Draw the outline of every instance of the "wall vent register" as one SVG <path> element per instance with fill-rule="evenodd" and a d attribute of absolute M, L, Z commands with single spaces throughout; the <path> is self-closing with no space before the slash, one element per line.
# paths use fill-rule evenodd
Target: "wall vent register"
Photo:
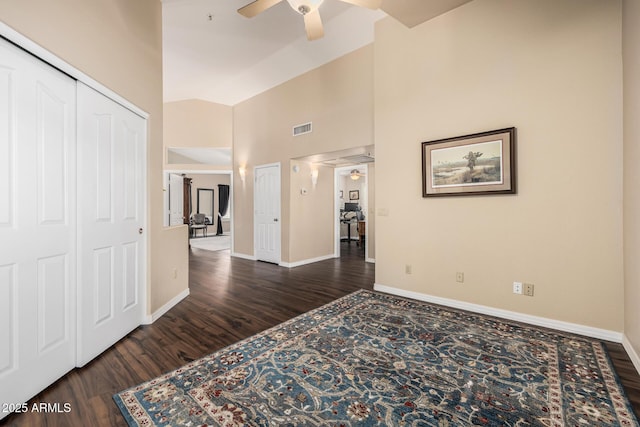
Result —
<path fill-rule="evenodd" d="M 312 132 L 312 122 L 309 122 L 304 124 L 298 125 L 293 127 L 293 136 L 298 136 Z"/>

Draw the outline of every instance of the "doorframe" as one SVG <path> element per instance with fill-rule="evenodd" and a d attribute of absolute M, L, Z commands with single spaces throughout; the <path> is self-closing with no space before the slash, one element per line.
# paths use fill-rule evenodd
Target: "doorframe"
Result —
<path fill-rule="evenodd" d="M 361 206 L 365 214 L 365 253 L 364 260 L 369 260 L 369 254 L 368 238 L 369 228 L 368 208 L 369 200 L 369 186 L 368 182 L 369 172 L 368 163 L 334 168 L 334 257 L 338 259 L 341 255 L 340 247 L 341 237 L 340 208 L 341 202 L 339 194 L 339 183 L 341 175 L 341 172 L 357 169 L 365 171 L 363 191 L 365 194 L 364 200 L 365 199 L 367 206 Z M 344 194 L 342 200 L 346 201 Z"/>
<path fill-rule="evenodd" d="M 169 227 L 168 210 L 169 212 L 169 196 L 168 192 L 169 174 L 178 174 L 193 175 L 197 174 L 202 175 L 229 175 L 230 179 L 229 183 L 230 187 L 229 207 L 230 213 L 230 224 L 231 244 L 230 253 L 234 254 L 234 213 L 233 180 L 234 178 L 232 170 L 209 170 L 171 169 L 164 169 L 163 172 L 163 226 Z M 176 227 L 184 226 L 184 224 L 173 226 Z"/>
<path fill-rule="evenodd" d="M 267 168 L 274 167 L 278 167 L 278 185 L 280 200 L 278 206 L 278 225 L 277 223 L 279 245 L 278 258 L 276 264 L 281 266 L 282 260 L 282 205 L 283 201 L 282 196 L 282 169 L 280 161 L 273 163 L 258 165 L 253 167 L 253 204 L 254 208 L 253 221 L 253 258 L 257 260 L 256 242 L 257 238 L 257 229 L 256 212 L 255 208 L 256 204 L 256 194 L 255 184 L 257 176 L 257 170 Z"/>

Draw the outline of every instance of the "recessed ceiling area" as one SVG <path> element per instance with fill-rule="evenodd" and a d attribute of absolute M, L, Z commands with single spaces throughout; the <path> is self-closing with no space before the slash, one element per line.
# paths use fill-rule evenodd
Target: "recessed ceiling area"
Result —
<path fill-rule="evenodd" d="M 295 158 L 295 160 L 335 167 L 341 167 L 375 162 L 375 146 L 373 145 L 359 147 L 336 151 Z"/>

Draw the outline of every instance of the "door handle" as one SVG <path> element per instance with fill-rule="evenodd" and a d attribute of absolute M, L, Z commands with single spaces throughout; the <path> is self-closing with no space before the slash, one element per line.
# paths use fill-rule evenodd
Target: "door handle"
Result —
<path fill-rule="evenodd" d="M 139 234 L 143 234 L 143 228 L 139 228 L 138 232 Z"/>
<path fill-rule="evenodd" d="M 278 218 L 274 218 L 274 222 L 278 222 Z"/>

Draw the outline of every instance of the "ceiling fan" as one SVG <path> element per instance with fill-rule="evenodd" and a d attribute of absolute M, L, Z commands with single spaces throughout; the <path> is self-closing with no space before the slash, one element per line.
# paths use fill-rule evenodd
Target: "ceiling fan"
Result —
<path fill-rule="evenodd" d="M 324 33 L 321 19 L 319 9 L 324 0 L 287 0 L 290 6 L 297 12 L 303 15 L 306 33 L 309 40 L 315 40 L 323 37 Z M 251 3 L 239 9 L 238 13 L 248 18 L 252 17 L 285 0 L 256 0 Z M 382 0 L 339 0 L 347 3 L 371 9 L 376 9 L 380 8 Z"/>

